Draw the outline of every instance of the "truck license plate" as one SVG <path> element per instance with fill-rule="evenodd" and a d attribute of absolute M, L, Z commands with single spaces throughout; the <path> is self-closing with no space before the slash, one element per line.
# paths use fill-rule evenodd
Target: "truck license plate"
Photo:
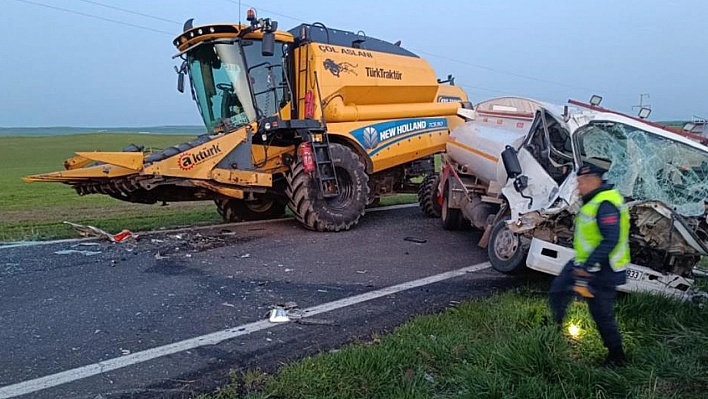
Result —
<path fill-rule="evenodd" d="M 629 279 L 633 279 L 638 280 L 641 278 L 642 274 L 643 273 L 635 270 L 629 269 L 627 271 L 627 276 Z"/>

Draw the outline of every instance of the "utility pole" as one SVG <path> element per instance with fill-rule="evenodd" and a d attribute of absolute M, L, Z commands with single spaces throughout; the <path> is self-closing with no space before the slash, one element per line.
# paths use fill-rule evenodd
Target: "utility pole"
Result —
<path fill-rule="evenodd" d="M 649 100 L 650 98 L 650 94 L 648 93 L 642 93 L 644 94 L 640 94 L 640 98 L 639 103 L 640 104 L 632 106 L 632 109 L 639 109 L 646 108 L 651 109 L 651 105 L 647 103 L 645 103 L 644 99 Z"/>

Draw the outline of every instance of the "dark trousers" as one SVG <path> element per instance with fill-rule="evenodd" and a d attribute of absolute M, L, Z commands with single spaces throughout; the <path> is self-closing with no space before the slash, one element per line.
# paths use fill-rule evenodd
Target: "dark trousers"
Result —
<path fill-rule="evenodd" d="M 595 297 L 588 300 L 589 310 L 596 324 L 604 344 L 610 351 L 619 350 L 622 346 L 621 336 L 615 318 L 613 308 L 616 296 L 616 289 L 612 286 L 603 286 L 592 281 L 590 285 Z M 552 283 L 550 290 L 550 303 L 555 323 L 563 323 L 567 308 L 574 295 L 573 287 L 575 282 L 575 277 L 573 273 L 573 263 L 569 262 L 564 268 L 559 276 L 556 277 Z"/>

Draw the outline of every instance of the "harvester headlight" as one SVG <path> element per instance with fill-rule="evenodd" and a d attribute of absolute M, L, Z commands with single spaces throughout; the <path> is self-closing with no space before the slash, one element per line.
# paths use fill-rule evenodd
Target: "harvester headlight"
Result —
<path fill-rule="evenodd" d="M 203 34 L 203 30 L 201 29 L 199 29 L 198 32 L 199 35 Z"/>
<path fill-rule="evenodd" d="M 214 33 L 215 31 L 214 27 L 210 27 L 209 29 L 210 33 Z"/>
<path fill-rule="evenodd" d="M 271 129 L 271 124 L 270 122 L 266 122 L 264 125 L 264 129 L 267 131 Z"/>
<path fill-rule="evenodd" d="M 261 137 L 262 137 L 262 141 L 265 141 L 263 142 L 267 141 L 267 134 L 263 133 Z"/>
<path fill-rule="evenodd" d="M 194 32 L 190 32 L 190 37 L 193 38 L 194 36 Z"/>

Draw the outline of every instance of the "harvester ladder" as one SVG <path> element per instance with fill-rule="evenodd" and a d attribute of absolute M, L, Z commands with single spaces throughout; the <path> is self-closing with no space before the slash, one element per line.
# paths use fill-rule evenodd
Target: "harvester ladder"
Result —
<path fill-rule="evenodd" d="M 327 131 L 320 131 L 316 133 L 311 133 L 312 140 L 313 158 L 316 166 L 317 180 L 319 184 L 320 192 L 324 198 L 336 197 L 340 194 L 340 190 L 336 173 L 336 169 L 332 158 Z"/>
<path fill-rule="evenodd" d="M 316 89 L 317 101 L 319 105 L 321 115 L 320 128 L 313 129 L 309 129 L 309 140 L 312 146 L 313 158 L 316 168 L 316 179 L 318 183 L 319 191 L 323 198 L 330 198 L 338 196 L 340 192 L 336 171 L 331 152 L 324 115 L 324 111 L 317 73 L 313 70 L 314 78 L 310 80 L 309 61 L 309 44 L 304 47 L 304 56 L 301 52 L 298 62 L 298 69 L 299 81 L 304 89 L 298 96 L 298 113 L 303 116 L 306 100 L 307 92 L 312 89 Z M 315 92 L 313 90 L 311 96 L 314 96 Z"/>

